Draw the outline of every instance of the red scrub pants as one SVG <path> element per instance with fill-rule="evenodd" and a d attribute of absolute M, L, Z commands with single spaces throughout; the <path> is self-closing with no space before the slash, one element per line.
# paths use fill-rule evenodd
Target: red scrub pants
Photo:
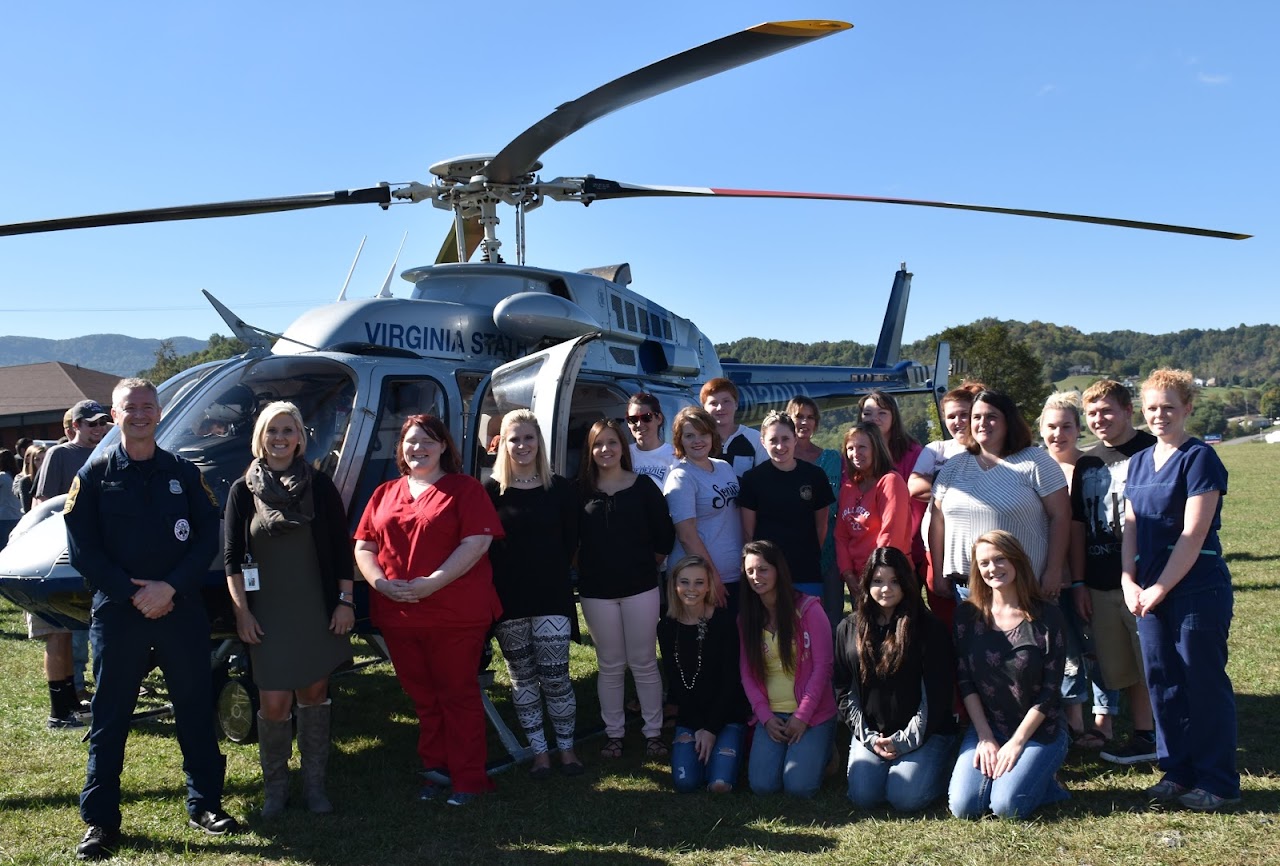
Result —
<path fill-rule="evenodd" d="M 484 627 L 388 627 L 381 630 L 400 684 L 413 702 L 420 726 L 418 749 L 424 768 L 447 768 L 455 793 L 484 793 L 495 788 L 486 773 L 486 723 L 478 677 L 480 659 L 488 629 Z"/>

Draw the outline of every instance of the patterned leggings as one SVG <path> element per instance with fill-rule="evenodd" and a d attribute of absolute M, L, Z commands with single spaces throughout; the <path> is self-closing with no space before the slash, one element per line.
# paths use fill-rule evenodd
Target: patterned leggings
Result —
<path fill-rule="evenodd" d="M 542 704 L 545 698 L 546 711 L 552 722 L 558 750 L 570 750 L 574 747 L 576 699 L 569 676 L 570 621 L 565 616 L 546 616 L 510 620 L 497 624 L 495 633 L 506 662 L 513 689 L 513 699 L 518 720 L 528 739 L 530 747 L 537 755 L 548 752 L 548 745 L 545 737 Z"/>

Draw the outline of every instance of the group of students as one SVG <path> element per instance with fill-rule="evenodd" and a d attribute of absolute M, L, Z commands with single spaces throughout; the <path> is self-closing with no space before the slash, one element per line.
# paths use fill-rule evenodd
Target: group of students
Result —
<path fill-rule="evenodd" d="M 1201 810 L 1238 803 L 1232 691 L 1224 669 L 1232 590 L 1217 535 L 1227 474 L 1213 451 L 1184 432 L 1194 396 L 1186 374 L 1158 370 L 1143 386 L 1143 409 L 1156 444 L 1128 454 L 1127 480 L 1111 471 L 1105 497 L 1087 474 L 1109 460 L 1076 455 L 1078 517 L 1107 504 L 1119 513 L 1107 526 L 1121 546 L 1114 589 L 1073 555 L 1071 507 L 1063 464 L 1031 443 L 1029 429 L 1007 396 L 976 387 L 947 394 L 942 411 L 953 440 L 922 448 L 907 436 L 892 396 L 873 392 L 835 460 L 811 441 L 819 413 L 804 397 L 765 419 L 758 434 L 733 422 L 737 393 L 727 379 L 703 387 L 703 405 L 680 409 L 664 442 L 662 405 L 644 392 L 628 401 L 625 422 L 600 418 L 587 431 L 577 480 L 553 475 L 535 415 L 520 409 L 502 418 L 492 478 L 483 484 L 465 474 L 446 425 L 430 415 L 409 416 L 396 447 L 401 476 L 374 491 L 355 532 L 354 566 L 372 588 L 371 614 L 419 719 L 420 798 L 463 806 L 493 787 L 485 772 L 484 712 L 475 673 L 492 629 L 508 666 L 517 717 L 533 752 L 532 777 L 584 772 L 574 741 L 577 708 L 567 660 L 577 624 L 570 570 L 597 656 L 604 759 L 625 751 L 625 672 L 635 680 L 646 757 L 668 758 L 677 791 L 735 789 L 745 755 L 747 785 L 755 792 L 813 796 L 834 753 L 837 718 L 849 728 L 848 796 L 861 807 L 923 808 L 947 791 L 955 816 L 1026 815 L 1068 795 L 1056 779 L 1074 727 L 1061 708 L 1075 640 L 1057 595 L 1070 586 L 1075 616 L 1138 638 L 1127 649 L 1149 692 L 1162 780 L 1147 793 Z M 290 707 L 296 697 L 308 806 L 323 813 L 323 757 L 328 749 L 327 673 L 348 656 L 351 586 L 342 551 L 321 544 L 342 517 L 327 480 L 306 468 L 304 420 L 286 403 L 264 409 L 255 432 L 256 461 L 227 504 L 226 565 L 241 637 L 250 644 L 263 702 L 259 725 L 268 814 L 278 814 L 287 799 Z M 1113 671 L 1118 639 L 1099 640 L 1100 680 L 1115 688 L 1133 688 Z M 312 623 L 299 632 L 296 592 L 304 582 Z M 257 562 L 265 569 L 259 589 L 249 590 L 247 571 Z M 309 563 L 301 578 L 279 579 L 298 560 Z M 1130 406 L 1112 382 L 1103 398 Z M 1141 734 L 1141 707 L 1131 694 L 1135 726 Z M 312 537 L 281 541 L 301 527 Z M 841 616 L 848 590 L 853 613 Z"/>

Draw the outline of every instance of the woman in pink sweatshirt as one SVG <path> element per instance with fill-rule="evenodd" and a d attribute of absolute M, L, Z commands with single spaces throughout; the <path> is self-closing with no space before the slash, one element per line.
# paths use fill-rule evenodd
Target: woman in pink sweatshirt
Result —
<path fill-rule="evenodd" d="M 879 547 L 893 547 L 911 556 L 912 519 L 910 511 L 910 498 L 905 481 L 894 469 L 892 459 L 879 428 L 873 423 L 865 422 L 853 425 L 845 435 L 846 473 L 838 500 L 836 526 L 836 552 L 838 569 L 853 598 L 859 598 L 858 583 L 868 557 Z"/>
<path fill-rule="evenodd" d="M 752 723 L 756 728 L 748 760 L 748 781 L 753 792 L 766 795 L 782 791 L 790 795 L 811 798 L 819 788 L 832 748 L 836 710 L 832 684 L 833 660 L 831 629 L 820 599 L 794 591 L 787 563 L 776 545 L 768 541 L 752 541 L 743 546 L 742 574 L 751 591 L 741 593 L 739 623 L 741 647 L 740 666 L 744 690 L 752 709 Z"/>

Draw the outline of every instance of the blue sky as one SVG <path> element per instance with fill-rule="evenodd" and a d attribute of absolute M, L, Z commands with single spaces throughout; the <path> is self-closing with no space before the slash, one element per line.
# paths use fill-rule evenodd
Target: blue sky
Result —
<path fill-rule="evenodd" d="M 1225 229 L 1257 235 L 1237 242 L 980 214 L 833 202 L 680 200 L 549 204 L 529 215 L 529 263 L 570 270 L 628 260 L 637 289 L 692 320 L 717 341 L 747 336 L 874 342 L 893 273 L 903 260 L 915 274 L 907 340 L 985 316 L 1147 332 L 1280 322 L 1278 137 L 1280 4 L 1170 2 L 827 4 L 776 2 L 626 4 L 492 1 L 451 11 L 423 2 L 273 4 L 238 2 L 16 5 L 3 12 L 5 50 L 0 53 L 0 223 L 109 211 L 429 180 L 428 165 L 454 155 L 495 151 L 558 104 L 654 60 L 766 20 L 827 17 L 853 21 L 855 29 L 666 94 L 598 121 L 545 154 L 543 177 L 589 174 L 636 183 L 842 192 L 1061 210 Z M 278 331 L 302 311 L 336 297 L 362 236 L 369 236 L 350 293 L 375 294 L 406 231 L 401 268 L 431 262 L 450 223 L 446 213 L 423 204 L 334 208 L 310 212 L 0 238 L 0 333 L 59 338 L 106 331 L 155 338 L 227 331 L 198 292 L 206 288 L 251 322 Z M 514 246 L 512 214 L 501 226 L 508 253 Z"/>

